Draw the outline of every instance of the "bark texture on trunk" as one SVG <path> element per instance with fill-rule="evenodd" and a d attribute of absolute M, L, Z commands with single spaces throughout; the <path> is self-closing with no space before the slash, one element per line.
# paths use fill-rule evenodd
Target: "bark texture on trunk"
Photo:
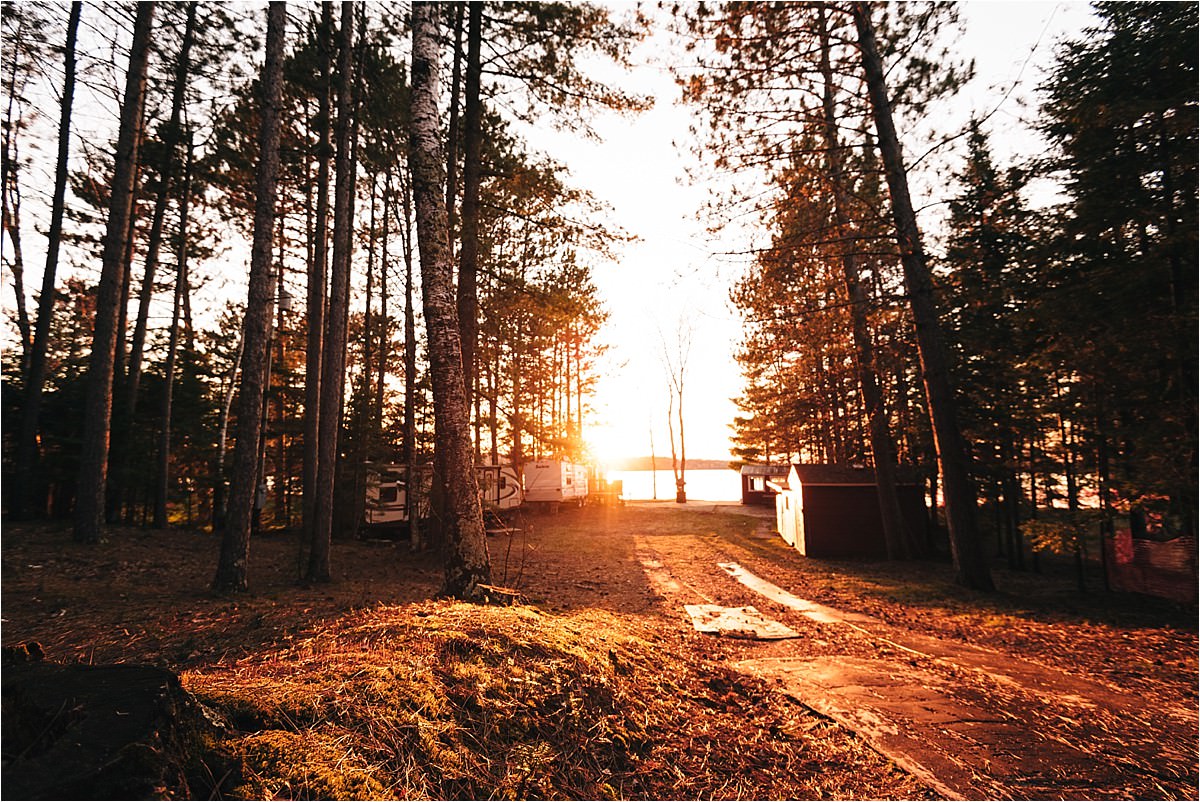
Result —
<path fill-rule="evenodd" d="M 452 76 L 450 95 L 449 119 L 447 143 L 447 168 L 446 191 L 447 226 L 449 231 L 453 231 L 455 224 L 455 201 L 457 189 L 458 151 L 460 107 L 459 99 L 462 76 L 462 39 L 466 4 L 462 2 L 454 2 L 454 48 Z"/>
<path fill-rule="evenodd" d="M 127 241 L 132 213 L 142 109 L 155 3 L 138 3 L 118 138 L 109 213 L 103 251 L 101 279 L 97 294 L 92 351 L 89 361 L 84 427 L 74 524 L 74 536 L 77 541 L 92 543 L 99 542 L 104 520 L 114 366 L 116 356 L 120 298 L 125 277 Z"/>
<path fill-rule="evenodd" d="M 461 346 L 442 184 L 444 159 L 440 158 L 440 126 L 437 102 L 439 59 L 437 21 L 438 9 L 432 4 L 415 4 L 413 9 L 412 102 L 410 149 L 423 294 L 434 401 L 436 448 L 444 457 L 448 517 L 444 539 L 444 594 L 463 599 L 479 599 L 492 577 L 473 458 L 468 405 L 463 380 Z"/>
<path fill-rule="evenodd" d="M 834 202 L 834 214 L 840 242 L 843 279 L 849 301 L 860 391 L 868 414 L 871 445 L 887 555 L 890 560 L 905 559 L 911 556 L 910 539 L 906 532 L 896 488 L 895 451 L 875 365 L 874 346 L 868 324 L 868 296 L 861 282 L 861 261 L 852 244 L 853 232 L 848 211 L 850 202 L 845 171 L 845 160 L 838 130 L 834 90 L 834 77 L 830 59 L 830 38 L 824 7 L 818 7 L 821 44 L 820 64 L 823 81 L 822 106 L 826 159 Z"/>
<path fill-rule="evenodd" d="M 242 377 L 238 402 L 238 424 L 225 527 L 213 588 L 220 592 L 243 591 L 248 588 L 248 564 L 252 511 L 259 480 L 259 446 L 262 433 L 262 409 L 267 377 L 274 285 L 272 250 L 278 177 L 283 55 L 287 3 L 277 0 L 269 5 L 265 60 L 261 82 L 263 91 L 250 278 L 243 334 Z"/>
<path fill-rule="evenodd" d="M 482 3 L 470 3 L 469 17 L 464 117 L 463 121 L 464 151 L 464 186 L 462 202 L 462 238 L 457 289 L 457 308 L 462 346 L 463 379 L 469 407 L 472 402 L 474 384 L 476 345 L 478 334 L 477 308 L 478 304 L 479 204 L 482 164 L 482 129 L 481 66 Z"/>
<path fill-rule="evenodd" d="M 978 534 L 975 490 L 970 477 L 968 452 L 958 424 L 946 353 L 933 295 L 932 282 L 911 201 L 906 172 L 888 98 L 885 76 L 870 16 L 872 6 L 866 2 L 854 2 L 852 8 L 862 61 L 891 199 L 897 239 L 907 292 L 913 316 L 935 442 L 941 469 L 951 548 L 959 583 L 972 589 L 990 591 L 994 586 Z"/>

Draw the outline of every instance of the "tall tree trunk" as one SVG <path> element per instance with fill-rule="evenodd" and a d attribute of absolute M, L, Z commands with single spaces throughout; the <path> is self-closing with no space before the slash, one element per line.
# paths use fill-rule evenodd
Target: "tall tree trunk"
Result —
<path fill-rule="evenodd" d="M 6 94 L 8 99 L 0 148 L 0 219 L 0 228 L 9 235 L 12 244 L 13 258 L 10 265 L 13 278 L 17 317 L 17 323 L 21 348 L 21 377 L 28 378 L 32 337 L 25 296 L 24 281 L 24 267 L 20 226 L 20 198 L 18 177 L 19 157 L 16 144 L 18 122 L 15 118 L 16 90 L 19 60 L 15 55 L 12 59 L 12 68 L 5 83 Z M 24 28 L 23 22 L 18 24 L 15 36 L 21 38 Z M 73 81 L 73 64 L 67 80 Z M 69 43 L 73 49 L 73 37 Z"/>
<path fill-rule="evenodd" d="M 581 338 L 577 330 L 573 341 L 576 370 L 576 440 L 581 453 L 584 446 L 583 407 L 583 372 L 581 356 Z"/>
<path fill-rule="evenodd" d="M 333 252 L 327 326 L 323 345 L 315 531 L 310 551 L 307 580 L 317 582 L 330 581 L 330 551 L 333 523 L 333 507 L 339 432 L 344 401 L 345 363 L 353 218 L 354 164 L 352 155 L 354 64 L 354 3 L 346 1 L 341 4 L 337 74 L 339 81 L 336 135 L 335 194 Z"/>
<path fill-rule="evenodd" d="M 911 200 L 899 142 L 894 126 L 884 73 L 870 16 L 871 3 L 854 2 L 852 8 L 867 85 L 891 198 L 897 239 L 914 323 L 933 430 L 942 474 L 952 554 L 959 584 L 976 590 L 991 591 L 994 587 L 985 555 L 979 540 L 975 492 L 970 478 L 969 457 L 958 423 L 945 349 L 933 297 L 932 283 Z"/>
<path fill-rule="evenodd" d="M 385 382 L 388 369 L 388 357 L 390 349 L 390 324 L 388 306 L 389 297 L 388 268 L 390 257 L 390 237 L 392 204 L 394 200 L 393 194 L 392 175 L 389 170 L 385 178 L 380 274 L 380 305 L 378 341 L 378 366 L 375 381 L 372 419 L 374 420 L 376 433 L 382 438 L 385 389 Z"/>
<path fill-rule="evenodd" d="M 46 359 L 56 291 L 55 286 L 59 252 L 61 243 L 68 169 L 71 118 L 76 77 L 75 47 L 83 2 L 76 0 L 71 6 L 64 52 L 64 85 L 60 114 L 57 164 L 45 263 L 25 390 L 19 434 L 13 496 L 10 501 L 13 518 L 19 520 L 30 515 L 29 503 L 35 497 L 41 500 L 42 496 L 36 437 L 40 426 L 40 407 L 46 372 Z M 38 502 L 39 511 L 44 513 L 44 504 Z"/>
<path fill-rule="evenodd" d="M 158 170 L 159 182 L 144 261 L 144 272 L 138 300 L 138 311 L 131 340 L 123 393 L 124 405 L 117 430 L 119 439 L 114 486 L 118 498 L 127 482 L 131 452 L 128 446 L 136 421 L 144 352 L 158 259 L 179 138 L 179 129 L 187 81 L 190 70 L 190 51 L 193 43 L 198 2 L 193 1 L 187 4 L 186 22 L 174 77 L 172 104 Z"/>
<path fill-rule="evenodd" d="M 823 128 L 826 160 L 834 202 L 834 215 L 840 243 L 843 279 L 849 301 L 859 386 L 867 413 L 879 503 L 888 559 L 906 559 L 911 556 L 910 539 L 906 532 L 896 489 L 895 451 L 875 364 L 875 351 L 867 320 L 869 300 L 860 278 L 860 258 L 852 241 L 853 233 L 848 210 L 850 202 L 845 171 L 843 150 L 837 127 L 837 115 L 834 96 L 834 78 L 830 58 L 831 43 L 824 6 L 818 6 L 821 46 L 820 65 L 823 81 Z"/>
<path fill-rule="evenodd" d="M 285 359 L 285 306 L 291 301 L 285 301 L 285 271 L 286 235 L 285 216 L 280 214 L 278 223 L 275 320 L 273 331 L 273 343 L 275 352 L 269 363 L 268 377 L 274 377 L 277 388 L 273 397 L 270 391 L 270 379 L 268 380 L 264 413 L 264 446 L 263 451 L 265 455 L 265 439 L 270 429 L 267 425 L 267 416 L 274 401 L 274 444 L 273 525 L 288 527 L 287 514 L 288 477 L 284 467 L 286 457 L 285 414 L 285 391 L 288 372 Z"/>
<path fill-rule="evenodd" d="M 375 351 L 374 328 L 376 323 L 372 310 L 376 275 L 377 219 L 376 209 L 377 203 L 378 174 L 373 172 L 370 183 L 366 271 L 366 284 L 363 309 L 362 356 L 362 371 L 360 377 L 361 402 L 357 412 L 357 426 L 359 430 L 356 439 L 360 442 L 359 452 L 354 470 L 356 484 L 365 480 L 365 461 L 371 457 L 373 435 L 369 434 L 373 410 L 371 400 L 375 367 Z M 355 494 L 356 504 L 360 495 L 356 488 Z M 362 495 L 365 502 L 365 484 Z M 356 515 L 356 520 L 361 520 L 361 516 Z"/>
<path fill-rule="evenodd" d="M 478 331 L 477 309 L 478 305 L 479 199 L 481 179 L 482 139 L 481 57 L 482 19 L 482 3 L 470 3 L 469 14 L 464 120 L 464 184 L 462 204 L 462 237 L 457 290 L 457 309 L 462 347 L 462 370 L 468 406 L 472 403 L 475 373 L 475 360 Z"/>
<path fill-rule="evenodd" d="M 451 81 L 448 131 L 446 196 L 447 222 L 448 231 L 452 233 L 455 226 L 455 202 L 457 187 L 460 93 L 462 74 L 462 39 L 466 2 L 454 2 L 454 58 Z"/>
<path fill-rule="evenodd" d="M 195 336 L 191 306 L 190 278 L 185 275 L 184 291 L 182 298 L 182 314 L 184 346 L 189 353 L 195 353 L 196 349 Z"/>
<path fill-rule="evenodd" d="M 366 497 L 366 463 L 372 459 L 378 442 L 374 425 L 374 412 L 373 397 L 375 362 L 375 348 L 374 329 L 377 323 L 372 311 L 376 270 L 376 251 L 378 239 L 377 202 L 378 174 L 373 171 L 370 182 L 368 233 L 366 267 L 366 288 L 363 307 L 362 356 L 362 367 L 359 379 L 359 403 L 355 413 L 355 433 L 353 438 L 357 448 L 350 455 L 348 470 L 353 487 L 352 504 L 352 521 L 364 520 Z"/>
<path fill-rule="evenodd" d="M 415 551 L 424 548 L 418 515 L 418 503 L 419 486 L 416 480 L 416 438 L 417 358 L 414 300 L 414 267 L 411 183 L 401 172 L 401 183 L 403 223 L 402 228 L 402 247 L 405 270 L 404 357 L 404 390 L 405 404 L 402 446 L 402 461 L 406 468 L 408 487 L 406 494 L 406 515 L 409 525 L 411 549 Z"/>
<path fill-rule="evenodd" d="M 223 531 L 225 527 L 227 508 L 225 485 L 225 467 L 229 422 L 245 345 L 245 335 L 244 330 L 239 338 L 233 362 L 230 368 L 228 382 L 225 388 L 218 421 L 218 439 L 214 475 L 212 507 L 212 524 L 214 532 Z"/>
<path fill-rule="evenodd" d="M 518 471 L 522 471 L 525 458 L 523 446 L 523 435 L 525 419 L 523 369 L 524 333 L 519 320 L 511 344 L 512 350 L 510 372 L 512 395 L 510 425 L 512 442 L 510 455 L 514 466 Z"/>
<path fill-rule="evenodd" d="M 187 230 L 191 185 L 191 172 L 194 149 L 191 135 L 189 132 L 182 182 L 182 190 L 179 213 L 179 225 L 176 255 L 177 266 L 176 281 L 165 371 L 158 459 L 153 527 L 157 529 L 165 529 L 168 525 L 168 505 L 170 470 L 170 450 L 173 407 L 173 387 L 177 356 L 182 301 L 187 281 Z"/>
<path fill-rule="evenodd" d="M 410 153 L 422 275 L 423 303 L 427 328 L 438 450 L 445 454 L 447 504 L 450 515 L 445 527 L 444 548 L 445 578 L 442 593 L 461 599 L 480 599 L 484 593 L 480 585 L 490 583 L 491 573 L 477 481 L 474 470 L 468 406 L 463 379 L 461 345 L 442 187 L 444 162 L 439 156 L 440 129 L 437 96 L 439 62 L 437 21 L 438 9 L 430 3 L 413 6 L 412 86 Z"/>
<path fill-rule="evenodd" d="M 137 236 L 138 195 L 141 186 L 142 166 L 140 159 L 133 167 L 133 193 L 123 256 L 122 279 L 118 314 L 119 314 L 114 364 L 114 382 L 119 382 L 118 389 L 123 388 L 127 364 L 128 309 L 131 293 L 133 252 L 135 248 Z M 142 142 L 144 122 L 139 109 L 139 123 L 135 148 L 140 152 Z"/>
<path fill-rule="evenodd" d="M 134 253 L 137 245 L 137 228 L 143 168 L 140 157 L 134 165 L 133 191 L 122 269 L 122 281 L 119 305 L 113 372 L 113 408 L 110 414 L 110 419 L 122 420 L 128 400 L 125 394 L 128 352 L 127 346 L 128 328 L 128 313 L 132 287 Z M 108 464 L 109 479 L 106 483 L 105 520 L 109 523 L 119 521 L 122 513 L 123 491 L 119 475 L 113 480 L 114 473 L 118 473 L 123 456 L 124 437 L 120 437 L 110 450 Z M 144 104 L 139 113 L 136 150 L 140 153 L 145 134 Z M 126 495 L 124 509 L 126 523 L 132 525 L 134 512 L 132 498 Z M 143 94 L 142 103 L 146 100 Z"/>
<path fill-rule="evenodd" d="M 318 35 L 322 81 L 318 115 L 319 131 L 317 193 L 314 227 L 313 258 L 309 265 L 307 281 L 307 322 L 303 466 L 302 473 L 302 511 L 303 541 L 311 547 L 317 538 L 316 515 L 320 428 L 320 410 L 323 344 L 326 300 L 325 294 L 328 248 L 329 191 L 331 148 L 331 98 L 332 2 L 321 3 L 321 21 Z"/>
<path fill-rule="evenodd" d="M 142 102 L 145 90 L 152 21 L 156 6 L 152 1 L 137 5 L 131 50 L 118 137 L 109 212 L 103 252 L 101 278 L 97 294 L 92 351 L 89 361 L 88 379 L 73 538 L 80 542 L 97 543 L 103 526 L 112 405 L 113 371 L 115 359 L 121 289 L 125 276 L 125 256 L 134 192 Z"/>
<path fill-rule="evenodd" d="M 7 139 L 3 151 L 3 158 L 6 165 L 6 177 L 4 185 L 0 187 L 3 206 L 2 214 L 4 231 L 8 233 L 12 246 L 13 256 L 10 266 L 13 281 L 14 297 L 17 314 L 17 324 L 21 350 L 21 374 L 27 376 L 32 336 L 25 295 L 23 250 L 20 226 L 20 197 L 18 179 L 18 158 Z"/>
<path fill-rule="evenodd" d="M 252 511 L 258 486 L 262 407 L 267 379 L 274 281 L 272 252 L 278 176 L 284 45 L 287 12 L 285 1 L 275 0 L 269 4 L 266 41 L 266 55 L 261 79 L 262 103 L 252 249 L 247 305 L 243 329 L 244 342 L 242 378 L 238 402 L 238 430 L 226 520 L 213 588 L 220 592 L 248 590 L 248 564 Z"/>

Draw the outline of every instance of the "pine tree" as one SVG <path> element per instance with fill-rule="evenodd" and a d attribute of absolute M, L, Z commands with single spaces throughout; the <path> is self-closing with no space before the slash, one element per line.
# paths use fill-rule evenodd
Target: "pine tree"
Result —
<path fill-rule="evenodd" d="M 213 588 L 221 592 L 244 591 L 248 588 L 248 566 L 252 511 L 259 484 L 259 449 L 261 436 L 261 412 L 265 390 L 274 288 L 273 250 L 278 172 L 284 41 L 286 33 L 286 2 L 274 0 L 270 3 L 267 18 L 266 54 L 262 70 L 260 142 L 249 289 L 243 329 L 242 379 L 238 399 L 238 430 L 227 516 Z"/>
<path fill-rule="evenodd" d="M 854 2 L 853 16 L 882 159 L 889 188 L 896 235 L 921 358 L 922 370 L 942 475 L 952 553 L 959 583 L 971 589 L 989 591 L 995 589 L 979 538 L 976 510 L 977 500 L 970 473 L 969 456 L 957 419 L 953 387 L 933 294 L 931 279 L 907 184 L 907 174 L 895 129 L 885 74 L 876 42 L 870 3 Z"/>
<path fill-rule="evenodd" d="M 36 322 L 31 347 L 28 372 L 25 384 L 15 470 L 13 476 L 15 489 L 11 497 L 11 513 L 18 520 L 31 513 L 29 505 L 34 504 L 40 513 L 44 511 L 44 504 L 34 500 L 42 498 L 37 444 L 43 392 L 47 371 L 46 361 L 56 290 L 56 279 L 62 235 L 68 172 L 71 120 L 76 79 L 76 42 L 83 4 L 77 0 L 71 4 L 64 49 L 64 84 L 60 108 L 57 162 L 49 228 L 47 234 L 47 249 Z"/>
<path fill-rule="evenodd" d="M 1077 426 L 1092 438 L 1113 472 L 1101 478 L 1114 492 L 1110 501 L 1130 510 L 1134 531 L 1145 531 L 1152 518 L 1161 532 L 1196 532 L 1197 495 L 1197 275 L 1197 10 L 1194 4 L 1149 3 L 1143 4 L 1097 3 L 1098 25 L 1060 49 L 1056 65 L 1044 88 L 1043 130 L 1058 149 L 1049 166 L 1064 175 L 1069 198 L 1059 224 L 1063 235 L 1055 244 L 1058 255 L 1039 276 L 1043 289 L 1036 301 L 1039 315 L 1056 323 L 1044 340 L 1043 356 L 1069 378 L 1064 391 L 1077 400 Z"/>
<path fill-rule="evenodd" d="M 445 528 L 445 594 L 462 599 L 482 598 L 482 585 L 490 582 L 491 572 L 478 489 L 474 471 L 468 407 L 462 374 L 461 345 L 449 254 L 444 182 L 444 161 L 441 156 L 437 92 L 439 64 L 437 10 L 430 3 L 413 7 L 410 159 L 420 255 L 423 298 L 433 385 L 438 448 L 444 451 L 445 484 L 450 518 Z"/>
<path fill-rule="evenodd" d="M 341 4 L 340 35 L 337 71 L 339 79 L 336 134 L 334 235 L 326 330 L 323 340 L 316 506 L 314 513 L 315 528 L 311 546 L 307 578 L 311 581 L 330 581 L 330 544 L 332 536 L 335 475 L 344 398 L 347 331 L 349 307 L 351 257 L 356 163 L 353 156 L 354 120 L 354 5 L 347 0 Z"/>
<path fill-rule="evenodd" d="M 88 373 L 88 387 L 73 537 L 80 542 L 94 543 L 99 541 L 104 521 L 114 365 L 116 357 L 121 291 L 127 275 L 127 254 L 142 121 L 142 103 L 145 90 L 151 28 L 156 6 L 152 1 L 138 4 L 123 101 L 103 257 L 103 267 L 98 291 L 92 352 Z"/>

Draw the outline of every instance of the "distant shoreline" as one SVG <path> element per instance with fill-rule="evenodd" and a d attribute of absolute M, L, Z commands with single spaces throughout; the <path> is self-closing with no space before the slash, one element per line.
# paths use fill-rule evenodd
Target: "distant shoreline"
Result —
<path fill-rule="evenodd" d="M 657 456 L 652 460 L 650 456 L 629 458 L 612 463 L 609 468 L 615 471 L 626 471 L 671 470 L 671 457 L 667 456 Z M 732 459 L 719 460 L 715 459 L 690 459 L 686 461 L 685 470 L 706 470 L 725 469 L 732 470 L 731 465 Z"/>

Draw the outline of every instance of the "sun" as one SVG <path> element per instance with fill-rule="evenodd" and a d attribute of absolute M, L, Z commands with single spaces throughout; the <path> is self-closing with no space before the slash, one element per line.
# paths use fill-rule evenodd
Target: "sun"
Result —
<path fill-rule="evenodd" d="M 622 461 L 650 453 L 648 431 L 634 432 L 621 425 L 606 421 L 593 426 L 586 438 L 589 452 L 598 467 L 605 470 L 612 470 Z"/>

